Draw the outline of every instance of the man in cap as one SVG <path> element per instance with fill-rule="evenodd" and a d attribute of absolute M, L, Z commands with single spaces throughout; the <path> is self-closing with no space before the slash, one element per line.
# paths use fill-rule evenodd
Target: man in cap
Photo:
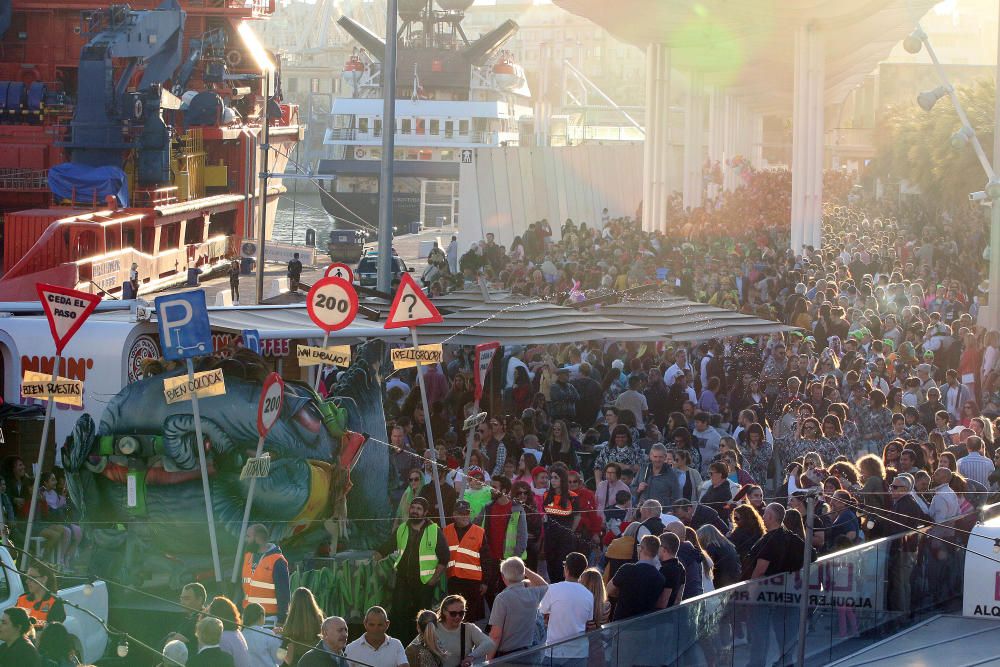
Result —
<path fill-rule="evenodd" d="M 576 404 L 580 397 L 575 387 L 569 383 L 570 369 L 566 367 L 562 367 L 556 370 L 556 382 L 550 386 L 550 397 L 548 405 L 551 420 L 560 419 L 569 422 L 575 419 L 576 413 Z"/>
<path fill-rule="evenodd" d="M 451 554 L 447 569 L 447 591 L 449 595 L 460 595 L 465 598 L 467 606 L 466 621 L 475 622 L 484 617 L 483 596 L 486 588 L 483 573 L 483 555 L 485 531 L 481 526 L 471 523 L 471 506 L 466 500 L 458 500 L 454 506 L 454 520 L 445 527 L 444 534 Z"/>
<path fill-rule="evenodd" d="M 391 610 L 392 620 L 397 628 L 406 629 L 410 628 L 419 611 L 431 605 L 433 591 L 445 570 L 449 561 L 450 552 L 442 531 L 427 515 L 430 505 L 425 498 L 418 496 L 413 499 L 409 507 L 407 522 L 400 524 L 395 533 L 372 554 L 377 561 L 383 558 L 382 554 L 397 552 L 401 554 L 395 564 L 397 582 L 393 588 Z"/>

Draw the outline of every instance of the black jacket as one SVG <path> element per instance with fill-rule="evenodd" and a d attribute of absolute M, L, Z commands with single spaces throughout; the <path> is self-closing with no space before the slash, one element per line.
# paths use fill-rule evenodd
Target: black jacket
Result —
<path fill-rule="evenodd" d="M 234 667 L 234 661 L 232 656 L 217 646 L 206 649 L 188 658 L 186 665 L 188 667 Z"/>
<path fill-rule="evenodd" d="M 13 643 L 0 647 L 0 667 L 38 667 L 41 663 L 38 652 L 35 647 L 24 638 L 20 638 Z"/>

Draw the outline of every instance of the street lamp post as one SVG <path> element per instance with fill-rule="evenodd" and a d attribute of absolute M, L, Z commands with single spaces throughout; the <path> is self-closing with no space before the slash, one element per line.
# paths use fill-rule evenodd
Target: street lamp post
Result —
<path fill-rule="evenodd" d="M 272 95 L 276 67 L 247 22 L 241 22 L 238 28 L 238 32 L 255 63 L 262 73 L 263 87 L 263 106 L 261 116 L 262 123 L 260 152 L 258 205 L 259 217 L 256 259 L 256 303 L 261 305 L 263 297 L 264 269 L 264 252 L 266 229 L 267 192 L 269 173 L 269 105 Z"/>
<path fill-rule="evenodd" d="M 397 28 L 397 8 L 398 0 L 387 0 L 386 8 L 385 55 L 382 65 L 383 107 L 382 140 L 382 149 L 379 185 L 378 254 L 377 263 L 377 289 L 383 293 L 389 293 L 391 289 L 392 265 L 392 244 L 393 222 L 392 210 L 393 196 L 393 172 L 395 121 Z"/>
<path fill-rule="evenodd" d="M 994 142 L 993 161 L 991 165 L 954 89 L 949 80 L 926 34 L 919 25 L 903 42 L 904 49 L 914 55 L 925 46 L 942 85 L 933 91 L 921 93 L 916 100 L 925 111 L 930 111 L 936 101 L 947 94 L 963 127 L 951 137 L 954 145 L 970 142 L 987 177 L 985 194 L 991 205 L 989 285 L 989 306 L 979 310 L 979 323 L 989 329 L 1000 329 L 1000 183 L 996 175 L 1000 168 L 1000 28 L 997 35 L 998 42 L 994 116 Z"/>

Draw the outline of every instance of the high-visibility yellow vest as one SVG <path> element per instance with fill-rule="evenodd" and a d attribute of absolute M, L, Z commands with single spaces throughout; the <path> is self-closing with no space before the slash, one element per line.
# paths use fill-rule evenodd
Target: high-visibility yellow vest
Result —
<path fill-rule="evenodd" d="M 434 522 L 428 522 L 424 530 L 418 545 L 418 562 L 420 583 L 427 584 L 433 576 L 438 563 L 436 548 L 439 528 Z M 397 529 L 396 535 L 397 549 L 401 555 L 406 549 L 409 533 L 409 523 L 403 523 Z M 397 568 L 401 558 L 396 563 Z"/>

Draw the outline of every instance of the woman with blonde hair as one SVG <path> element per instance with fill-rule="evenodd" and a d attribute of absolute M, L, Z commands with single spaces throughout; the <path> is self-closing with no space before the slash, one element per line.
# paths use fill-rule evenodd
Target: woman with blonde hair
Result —
<path fill-rule="evenodd" d="M 291 666 L 297 665 L 299 660 L 318 640 L 324 615 L 311 591 L 304 587 L 299 587 L 291 595 L 286 621 L 281 630 L 281 634 L 284 639 L 283 646 L 286 652 L 283 664 Z"/>
<path fill-rule="evenodd" d="M 588 667 L 604 667 L 607 663 L 603 633 L 591 632 L 600 629 L 610 620 L 611 605 L 607 598 L 606 588 L 601 572 L 595 568 L 588 568 L 580 576 L 579 583 L 585 587 L 592 593 L 594 600 L 592 616 L 586 625 L 587 635 L 589 644 L 588 659 Z"/>
<path fill-rule="evenodd" d="M 417 627 L 417 635 L 406 648 L 405 653 L 410 667 L 443 667 L 445 655 L 440 646 L 437 637 L 438 616 L 435 611 L 426 609 L 419 612 L 416 619 Z"/>

